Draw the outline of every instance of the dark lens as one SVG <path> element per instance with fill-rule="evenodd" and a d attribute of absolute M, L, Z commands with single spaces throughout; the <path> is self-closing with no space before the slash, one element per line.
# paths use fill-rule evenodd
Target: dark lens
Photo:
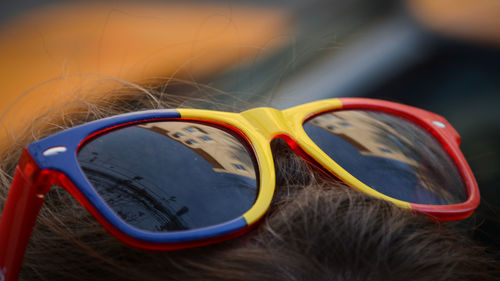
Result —
<path fill-rule="evenodd" d="M 332 112 L 319 115 L 309 120 L 304 124 L 304 128 L 309 137 L 327 154 L 348 172 L 361 181 L 372 188 L 388 196 L 408 202 L 424 204 L 442 205 L 465 202 L 466 198 L 466 191 L 461 177 L 455 164 L 439 142 L 427 131 L 410 121 L 397 116 L 379 112 L 358 110 L 345 110 Z"/>
<path fill-rule="evenodd" d="M 194 229 L 218 224 L 237 218 L 251 208 L 256 199 L 258 191 L 257 170 L 253 154 L 240 137 L 221 128 L 209 125 L 190 122 L 165 122 L 146 123 L 121 128 L 99 136 L 86 143 L 78 153 L 78 161 L 86 176 L 98 193 L 105 201 L 123 220 L 140 229 L 157 232 Z"/>

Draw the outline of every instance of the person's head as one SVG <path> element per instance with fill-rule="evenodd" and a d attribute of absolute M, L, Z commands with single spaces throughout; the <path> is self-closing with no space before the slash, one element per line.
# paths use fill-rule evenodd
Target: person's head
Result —
<path fill-rule="evenodd" d="M 25 255 L 20 277 L 23 280 L 318 280 L 485 280 L 491 278 L 492 265 L 481 249 L 469 241 L 455 228 L 433 220 L 426 215 L 403 209 L 388 201 L 364 194 L 347 185 L 310 159 L 299 157 L 282 139 L 278 138 L 271 142 L 276 170 L 276 190 L 270 207 L 263 218 L 242 236 L 208 246 L 172 251 L 151 251 L 131 247 L 117 240 L 101 225 L 65 190 L 55 187 L 47 194 Z M 17 145 L 3 155 L 10 155 L 2 164 L 1 207 L 3 207 L 21 148 L 33 140 L 72 126 L 119 113 L 154 108 L 171 108 L 179 105 L 170 103 L 172 96 L 132 94 L 129 98 L 102 105 L 83 103 L 79 110 L 74 110 L 61 118 L 47 115 L 43 120 L 58 120 L 48 127 L 37 123 Z M 172 210 L 180 217 L 190 208 Z M 120 186 L 131 187 L 130 182 L 121 181 Z M 176 167 L 176 169 L 187 169 L 193 167 Z M 163 198 L 173 201 L 177 198 Z"/>

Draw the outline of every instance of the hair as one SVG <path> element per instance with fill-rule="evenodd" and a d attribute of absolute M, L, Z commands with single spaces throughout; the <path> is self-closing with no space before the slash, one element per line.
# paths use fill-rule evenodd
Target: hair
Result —
<path fill-rule="evenodd" d="M 296 155 L 289 149 L 284 141 L 277 140 L 272 143 L 277 173 L 277 190 L 270 210 L 255 228 L 243 236 L 213 245 L 177 251 L 148 251 L 130 247 L 116 240 L 70 195 L 60 188 L 54 187 L 47 195 L 25 255 L 20 280 L 280 280 L 492 280 L 498 272 L 497 263 L 488 257 L 482 248 L 476 245 L 454 226 L 436 222 L 425 216 L 401 209 L 388 202 L 371 197 L 354 190 Z M 178 107 L 184 101 L 184 97 L 151 91 L 143 95 L 127 88 L 116 92 L 118 98 L 94 104 L 76 100 L 61 118 L 61 110 L 52 110 L 36 120 L 8 151 L 2 151 L 0 199 L 2 209 L 21 148 L 34 140 L 72 126 L 119 113 L 154 108 Z"/>

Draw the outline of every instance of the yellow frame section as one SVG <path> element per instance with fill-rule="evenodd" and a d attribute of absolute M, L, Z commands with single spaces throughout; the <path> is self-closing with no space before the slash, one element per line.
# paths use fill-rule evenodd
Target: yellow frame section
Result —
<path fill-rule="evenodd" d="M 322 112 L 341 109 L 343 105 L 339 99 L 327 99 L 301 105 L 280 111 L 273 108 L 261 107 L 248 110 L 241 113 L 235 113 L 195 109 L 178 109 L 182 118 L 191 119 L 221 124 L 236 128 L 246 137 L 255 153 L 258 165 L 260 180 L 259 192 L 255 203 L 243 216 L 249 225 L 258 221 L 265 213 L 269 207 L 274 193 L 275 183 L 275 171 L 272 152 L 270 146 L 271 140 L 280 135 L 287 135 L 297 143 L 303 150 L 320 164 L 344 182 L 354 188 L 371 196 L 389 201 L 404 209 L 412 209 L 409 203 L 385 195 L 367 186 L 345 170 L 320 149 L 307 135 L 303 128 L 303 123 L 310 117 Z"/>

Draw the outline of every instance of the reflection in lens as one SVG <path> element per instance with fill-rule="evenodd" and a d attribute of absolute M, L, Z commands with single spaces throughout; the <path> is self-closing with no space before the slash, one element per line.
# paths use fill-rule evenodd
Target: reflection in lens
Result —
<path fill-rule="evenodd" d="M 86 143 L 78 152 L 78 161 L 84 173 L 95 189 L 113 211 L 129 224 L 140 229 L 156 232 L 193 229 L 219 224 L 237 218 L 250 209 L 255 201 L 258 192 L 257 171 L 253 154 L 239 137 L 217 127 L 191 122 L 163 121 L 146 123 L 121 128 L 99 136 Z"/>
<path fill-rule="evenodd" d="M 349 173 L 370 187 L 384 194 L 394 198 L 413 203 L 443 205 L 463 202 L 467 199 L 464 185 L 456 166 L 438 141 L 426 131 L 408 120 L 389 114 L 371 111 L 353 110 L 345 110 L 321 114 L 307 121 L 304 125 L 304 129 L 310 138 L 329 156 Z"/>

